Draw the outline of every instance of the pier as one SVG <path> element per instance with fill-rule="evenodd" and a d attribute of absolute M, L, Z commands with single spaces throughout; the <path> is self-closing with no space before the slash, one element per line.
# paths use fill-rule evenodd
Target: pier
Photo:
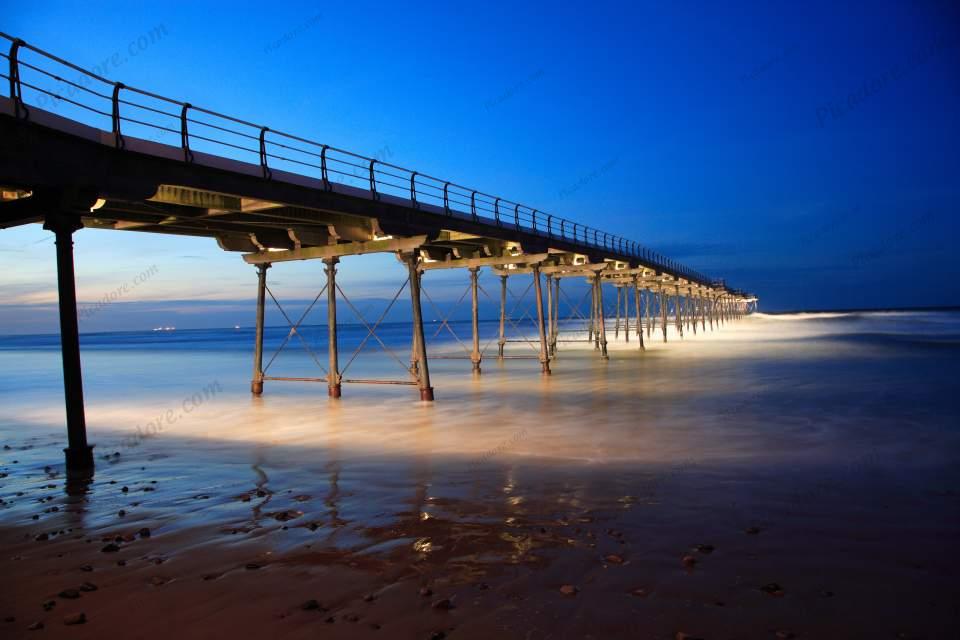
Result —
<path fill-rule="evenodd" d="M 270 383 L 313 382 L 326 386 L 330 398 L 342 398 L 344 384 L 409 385 L 424 402 L 434 401 L 422 307 L 432 271 L 455 268 L 463 273 L 471 307 L 470 364 L 464 375 L 481 375 L 485 356 L 479 339 L 480 273 L 484 269 L 500 277 L 496 358 L 536 357 L 543 375 L 551 374 L 563 345 L 583 337 L 564 337 L 560 310 L 569 278 L 588 282 L 587 311 L 568 305 L 586 324 L 586 342 L 605 360 L 609 339 L 627 341 L 641 351 L 650 340 L 667 340 L 669 325 L 682 335 L 715 330 L 757 309 L 757 297 L 656 253 L 638 242 L 493 194 L 109 80 L 6 34 L 0 34 L 8 94 L 0 99 L 0 133 L 5 143 L 0 165 L 0 228 L 37 223 L 55 234 L 61 338 L 68 437 L 66 468 L 77 473 L 92 471 L 94 463 L 85 423 L 73 255 L 74 232 L 84 228 L 206 237 L 251 265 L 251 285 L 258 292 L 250 392 L 259 396 Z M 343 257 L 391 252 L 405 278 L 392 301 L 409 296 L 413 328 L 406 376 L 396 379 L 350 378 L 338 352 L 338 305 L 353 305 L 337 281 Z M 263 345 L 265 308 L 275 302 L 291 325 L 287 340 L 299 339 L 299 320 L 288 316 L 269 288 L 269 274 L 289 261 L 316 261 L 324 279 L 314 302 L 326 299 L 328 361 L 317 361 L 318 376 L 293 378 L 269 375 Z M 517 320 L 507 298 L 510 279 L 523 279 L 533 300 L 533 356 L 510 354 L 507 326 Z M 382 318 L 368 322 L 359 315 L 373 341 Z"/>

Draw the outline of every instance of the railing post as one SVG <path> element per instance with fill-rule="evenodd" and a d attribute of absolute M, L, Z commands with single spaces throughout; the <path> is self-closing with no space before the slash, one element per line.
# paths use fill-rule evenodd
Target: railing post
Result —
<path fill-rule="evenodd" d="M 181 119 L 181 144 L 184 155 L 184 161 L 188 163 L 193 162 L 194 157 L 190 148 L 187 112 L 193 106 L 189 103 L 184 103 L 182 107 L 180 121 Z"/>
<path fill-rule="evenodd" d="M 336 301 L 336 265 L 339 261 L 338 257 L 323 258 L 327 280 L 328 306 L 327 310 L 328 320 L 328 395 L 332 398 L 341 398 L 341 379 L 338 364 L 338 347 Z"/>
<path fill-rule="evenodd" d="M 328 149 L 328 145 L 324 144 L 321 149 L 321 176 L 325 192 L 331 190 L 331 186 L 328 175 L 326 154 Z"/>
<path fill-rule="evenodd" d="M 112 131 L 114 136 L 115 148 L 120 149 L 124 148 L 124 140 L 121 131 L 121 120 L 119 110 L 119 92 L 126 86 L 120 82 L 115 82 L 112 95 Z"/>
<path fill-rule="evenodd" d="M 269 127 L 261 127 L 259 138 L 259 148 L 261 169 L 263 178 L 268 179 L 272 178 L 272 173 L 268 166 L 267 157 L 265 136 L 267 131 L 269 131 Z"/>
<path fill-rule="evenodd" d="M 415 171 L 411 173 L 410 180 L 410 194 L 411 206 L 416 209 L 420 208 L 416 196 L 416 186 L 415 179 L 418 174 L 419 173 Z"/>
<path fill-rule="evenodd" d="M 480 221 L 477 213 L 475 200 L 476 192 L 475 190 L 471 192 L 471 216 L 474 222 Z"/>
<path fill-rule="evenodd" d="M 377 161 L 376 159 L 371 159 L 369 165 L 369 178 L 370 190 L 372 199 L 377 200 L 379 199 L 379 195 L 376 188 L 375 165 Z"/>
<path fill-rule="evenodd" d="M 20 83 L 19 74 L 18 54 L 20 46 L 26 43 L 19 38 L 12 41 L 8 56 L 9 62 L 9 96 L 14 106 L 14 115 L 18 120 L 22 109 L 26 116 L 26 110 L 22 102 L 22 88 Z"/>
<path fill-rule="evenodd" d="M 254 359 L 253 376 L 251 383 L 251 392 L 255 395 L 261 395 L 263 391 L 263 374 L 262 365 L 265 307 L 266 275 L 267 269 L 271 267 L 270 263 L 261 263 L 257 265 L 258 276 L 257 302 L 255 332 Z"/>

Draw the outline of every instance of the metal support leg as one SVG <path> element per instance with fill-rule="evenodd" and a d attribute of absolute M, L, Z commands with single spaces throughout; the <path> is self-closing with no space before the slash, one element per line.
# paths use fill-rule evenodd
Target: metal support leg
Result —
<path fill-rule="evenodd" d="M 420 396 L 422 401 L 434 401 L 434 390 L 430 385 L 430 381 L 425 340 L 423 325 L 420 290 L 420 278 L 418 272 L 418 266 L 419 257 L 415 252 L 405 256 L 408 267 L 410 284 L 413 330 L 415 337 L 414 341 L 416 346 L 418 367 Z"/>
<path fill-rule="evenodd" d="M 547 298 L 547 314 L 546 318 L 547 330 L 547 349 L 548 357 L 551 353 L 551 346 L 553 343 L 553 325 L 554 305 L 559 303 L 554 303 L 553 288 L 553 275 L 547 274 L 545 278 L 546 282 Z"/>
<path fill-rule="evenodd" d="M 327 278 L 328 326 L 328 352 L 329 358 L 327 379 L 328 383 L 328 395 L 332 398 L 341 398 L 341 379 L 338 364 L 338 347 L 336 301 L 336 265 L 340 260 L 336 257 L 323 259 Z"/>
<path fill-rule="evenodd" d="M 688 302 L 690 309 L 688 316 L 690 324 L 694 335 L 698 333 L 697 326 L 698 316 L 696 308 L 696 301 L 691 292 L 687 297 Z"/>
<path fill-rule="evenodd" d="M 472 336 L 473 340 L 471 358 L 473 374 L 481 374 L 481 360 L 479 330 L 479 317 L 478 310 L 479 306 L 478 291 L 478 285 L 479 267 L 472 267 L 469 269 L 471 286 L 472 318 Z"/>
<path fill-rule="evenodd" d="M 44 228 L 55 233 L 58 283 L 60 331 L 68 442 L 68 446 L 64 451 L 67 472 L 73 474 L 89 474 L 94 470 L 93 447 L 87 443 L 81 366 L 73 252 L 72 234 L 82 227 L 79 217 L 54 214 L 46 218 Z"/>
<path fill-rule="evenodd" d="M 498 356 L 502 361 L 504 354 L 504 349 L 506 341 L 505 332 L 506 305 L 507 289 L 507 275 L 501 275 L 500 307 L 499 322 Z"/>
<path fill-rule="evenodd" d="M 630 312 L 629 307 L 630 293 L 631 289 L 625 285 L 623 288 L 624 296 L 623 303 L 624 327 L 625 341 L 629 343 L 630 335 L 630 325 L 629 318 Z"/>
<path fill-rule="evenodd" d="M 560 286 L 561 278 L 558 277 L 553 279 L 554 283 L 554 298 L 555 302 L 553 311 L 554 311 L 552 322 L 553 329 L 552 336 L 552 341 L 550 347 L 551 356 L 555 357 L 557 348 L 559 329 Z"/>
<path fill-rule="evenodd" d="M 667 302 L 666 295 L 661 288 L 659 295 L 659 303 L 661 319 L 661 324 L 663 340 L 665 344 L 668 340 L 667 317 Z"/>
<path fill-rule="evenodd" d="M 539 339 L 540 343 L 540 352 L 539 356 L 542 368 L 542 373 L 548 375 L 551 373 L 548 352 L 545 319 L 543 305 L 543 299 L 540 275 L 540 265 L 532 265 L 532 272 L 534 281 Z"/>
<path fill-rule="evenodd" d="M 601 353 L 601 358 L 605 360 L 609 358 L 607 351 L 607 342 L 605 332 L 605 323 L 603 303 L 602 279 L 598 273 L 595 277 L 597 296 L 598 320 L 598 327 L 599 341 Z"/>
<path fill-rule="evenodd" d="M 651 316 L 651 303 L 652 291 L 648 289 L 644 293 L 645 303 L 645 314 L 647 319 L 646 330 L 646 337 L 650 340 L 652 328 L 655 328 L 656 320 L 656 316 Z"/>
<path fill-rule="evenodd" d="M 257 265 L 258 277 L 257 302 L 255 335 L 253 375 L 251 383 L 251 392 L 255 395 L 261 395 L 263 391 L 263 373 L 262 366 L 264 325 L 265 307 L 266 273 L 271 263 L 262 263 Z"/>
<path fill-rule="evenodd" d="M 595 280 L 591 279 L 590 285 L 591 289 L 590 318 L 588 334 L 588 341 L 593 342 L 595 350 L 599 350 L 599 343 L 596 337 L 596 286 Z"/>
<path fill-rule="evenodd" d="M 641 350 L 645 350 L 643 330 L 642 312 L 641 291 L 637 281 L 635 278 L 634 285 L 634 294 L 637 318 L 637 335 Z M 649 319 L 646 320 L 649 324 Z"/>
<path fill-rule="evenodd" d="M 622 293 L 623 291 L 621 287 L 615 285 L 616 291 L 617 296 L 615 306 L 615 340 L 619 338 L 620 322 L 620 316 Z"/>

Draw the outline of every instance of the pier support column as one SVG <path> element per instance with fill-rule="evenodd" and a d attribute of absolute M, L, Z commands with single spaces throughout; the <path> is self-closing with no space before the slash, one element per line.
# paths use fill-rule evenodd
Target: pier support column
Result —
<path fill-rule="evenodd" d="M 677 287 L 675 296 L 674 297 L 674 303 L 675 323 L 681 340 L 684 336 L 684 332 L 683 323 L 684 315 L 682 311 L 682 299 L 679 292 L 679 287 Z"/>
<path fill-rule="evenodd" d="M 590 320 L 588 334 L 588 341 L 594 342 L 594 349 L 599 351 L 599 341 L 597 335 L 596 312 L 596 303 L 597 299 L 595 279 L 591 278 L 590 280 L 591 294 L 591 301 Z"/>
<path fill-rule="evenodd" d="M 262 263 L 257 265 L 258 277 L 257 302 L 256 317 L 253 374 L 251 385 L 251 393 L 258 396 L 263 393 L 263 372 L 262 367 L 265 303 L 266 281 L 266 271 L 271 267 L 270 263 Z"/>
<path fill-rule="evenodd" d="M 652 291 L 649 289 L 645 289 L 644 297 L 645 313 L 647 319 L 646 328 L 646 335 L 647 339 L 650 339 L 652 330 L 655 326 L 656 320 L 655 316 L 651 316 L 651 303 Z"/>
<path fill-rule="evenodd" d="M 68 442 L 68 446 L 64 451 L 67 472 L 73 474 L 90 474 L 94 470 L 93 447 L 87 443 L 81 366 L 72 237 L 73 233 L 83 227 L 79 217 L 58 213 L 47 216 L 44 225 L 45 229 L 54 232 L 57 258 L 60 333 Z"/>
<path fill-rule="evenodd" d="M 661 320 L 661 325 L 663 341 L 665 344 L 668 340 L 667 332 L 667 311 L 665 301 L 665 295 L 661 286 L 660 288 L 658 297 L 659 305 L 659 312 Z"/>
<path fill-rule="evenodd" d="M 607 342 L 605 332 L 605 322 L 603 300 L 602 279 L 599 273 L 594 276 L 596 289 L 598 324 L 598 342 L 601 353 L 601 358 L 605 360 L 609 358 L 607 351 Z"/>
<path fill-rule="evenodd" d="M 498 350 L 498 356 L 502 361 L 504 354 L 504 350 L 506 341 L 505 332 L 506 306 L 507 288 L 507 280 L 508 276 L 502 274 L 500 277 L 501 282 L 500 299 L 499 329 Z"/>
<path fill-rule="evenodd" d="M 553 318 L 554 310 L 553 281 L 553 276 L 548 273 L 545 277 L 546 282 L 547 298 L 546 332 L 547 340 L 547 349 L 548 357 L 551 353 L 551 347 L 553 340 Z"/>
<path fill-rule="evenodd" d="M 693 295 L 691 290 L 689 290 L 687 298 L 689 306 L 688 320 L 695 336 L 698 332 L 697 328 L 698 316 L 696 304 L 696 300 Z"/>
<path fill-rule="evenodd" d="M 636 310 L 637 324 L 637 335 L 639 342 L 640 349 L 645 350 L 643 330 L 643 319 L 642 312 L 643 308 L 641 298 L 641 288 L 640 290 L 637 276 L 634 279 L 634 297 Z M 649 318 L 646 319 L 648 326 L 649 324 Z"/>
<path fill-rule="evenodd" d="M 561 278 L 557 277 L 553 279 L 554 285 L 554 302 L 553 315 L 551 322 L 553 328 L 552 333 L 552 338 L 550 346 L 550 351 L 551 357 L 555 357 L 557 348 L 559 329 L 560 286 Z"/>
<path fill-rule="evenodd" d="M 479 330 L 479 310 L 478 285 L 479 267 L 469 267 L 471 288 L 472 322 L 472 350 L 471 354 L 472 370 L 474 374 L 481 374 L 481 360 Z"/>
<path fill-rule="evenodd" d="M 629 307 L 630 295 L 630 286 L 625 285 L 620 288 L 622 288 L 624 297 L 623 302 L 624 330 L 625 342 L 629 342 L 630 338 L 630 324 L 629 319 L 630 311 Z"/>
<path fill-rule="evenodd" d="M 539 335 L 540 349 L 539 357 L 541 364 L 543 374 L 551 375 L 548 350 L 545 319 L 543 305 L 543 299 L 540 272 L 540 265 L 532 265 L 532 272 L 534 280 L 535 297 L 536 301 L 538 330 Z"/>
<path fill-rule="evenodd" d="M 336 265 L 340 259 L 336 257 L 323 259 L 327 279 L 328 351 L 328 395 L 332 398 L 341 398 L 341 379 L 338 364 L 338 346 L 336 300 Z"/>
<path fill-rule="evenodd" d="M 430 381 L 425 340 L 422 315 L 419 269 L 419 257 L 417 253 L 411 253 L 403 255 L 408 266 L 410 286 L 414 340 L 416 352 L 419 389 L 421 401 L 434 401 L 434 390 L 430 385 Z"/>
<path fill-rule="evenodd" d="M 615 287 L 617 296 L 615 304 L 615 340 L 619 338 L 620 322 L 621 303 L 622 295 L 622 288 L 615 284 Z"/>

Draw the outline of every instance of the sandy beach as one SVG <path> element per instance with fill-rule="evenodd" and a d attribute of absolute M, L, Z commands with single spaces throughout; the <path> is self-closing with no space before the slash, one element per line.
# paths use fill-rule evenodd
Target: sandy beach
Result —
<path fill-rule="evenodd" d="M 960 318 L 956 313 L 755 315 L 717 332 L 658 343 L 640 353 L 635 342 L 612 344 L 610 363 L 601 363 L 589 347 L 562 349 L 551 378 L 540 377 L 535 361 L 486 362 L 480 379 L 470 377 L 468 362 L 436 360 L 437 403 L 423 406 L 407 393 L 348 387 L 339 403 L 311 385 L 270 384 L 262 398 L 248 396 L 248 347 L 181 353 L 168 347 L 84 348 L 88 421 L 98 461 L 92 482 L 66 482 L 61 451 L 65 441 L 56 351 L 7 342 L 0 351 L 3 411 L 0 421 L 0 626 L 2 637 L 125 638 L 220 638 L 264 635 L 286 638 L 946 638 L 956 634 L 960 477 L 955 386 Z"/>

